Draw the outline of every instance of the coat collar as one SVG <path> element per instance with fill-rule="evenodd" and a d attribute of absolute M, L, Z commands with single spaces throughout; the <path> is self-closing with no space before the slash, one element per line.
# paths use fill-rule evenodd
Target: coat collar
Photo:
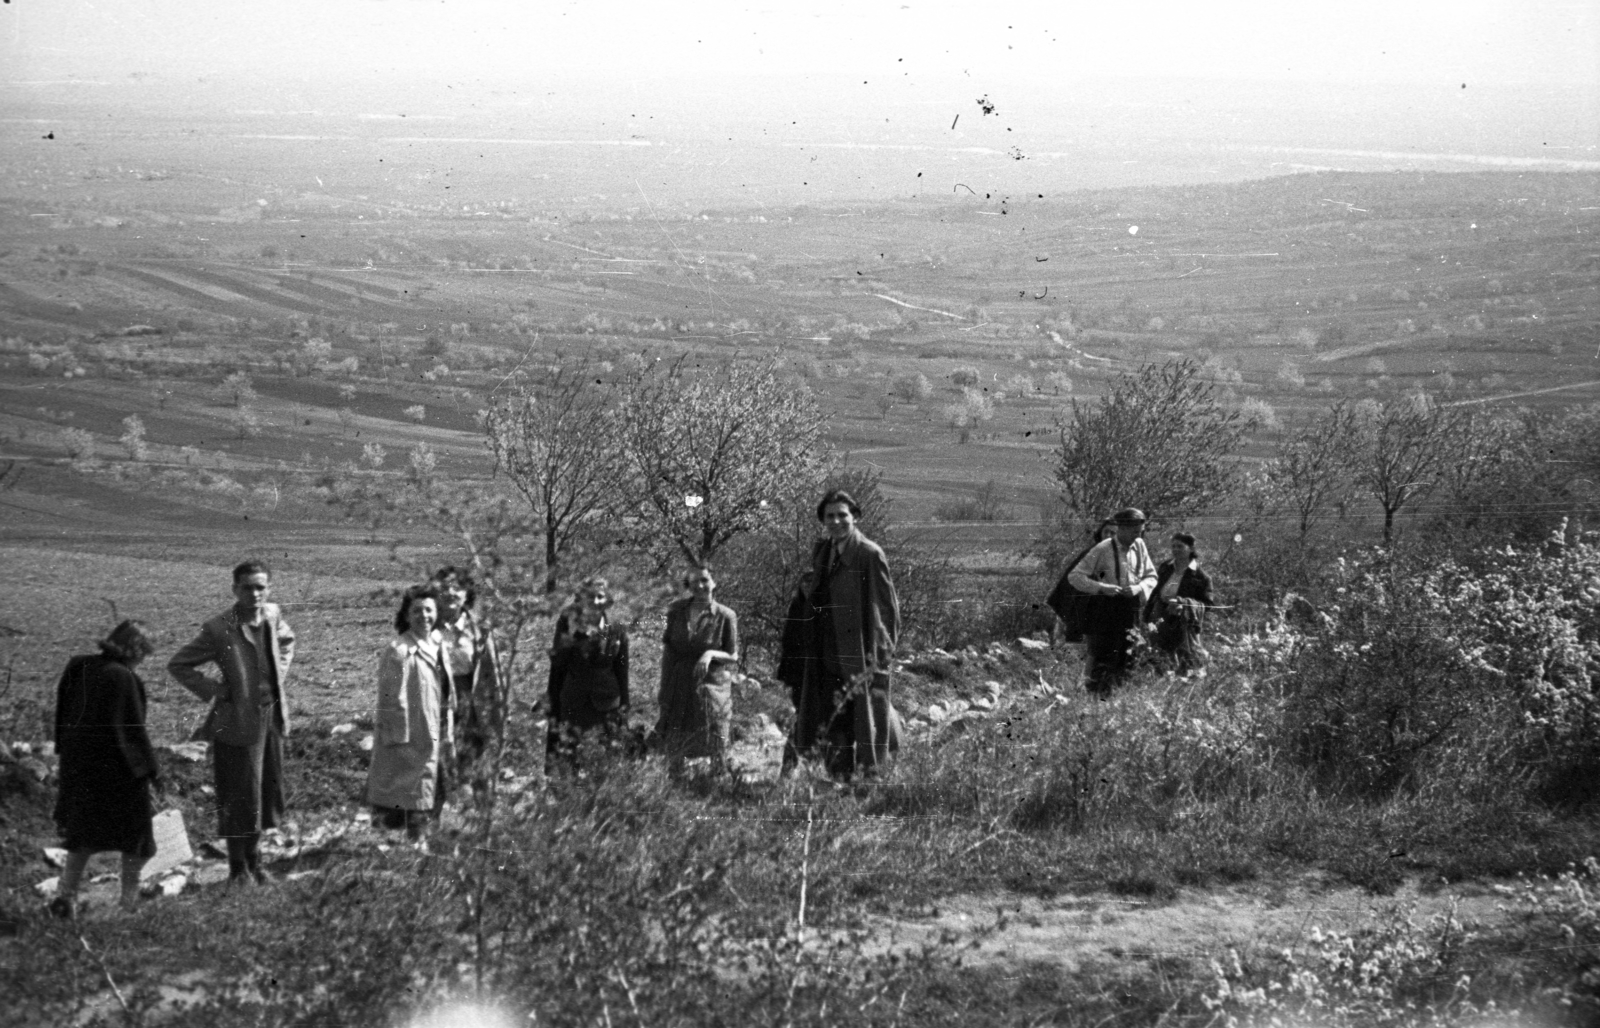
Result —
<path fill-rule="evenodd" d="M 244 629 L 255 627 L 245 622 L 241 617 L 236 606 L 230 606 L 222 617 L 230 627 L 236 630 L 241 637 L 252 645 L 256 643 L 255 633 Z M 276 606 L 272 604 L 264 604 L 262 608 L 262 618 L 258 624 L 268 624 L 275 620 L 277 612 Z"/>

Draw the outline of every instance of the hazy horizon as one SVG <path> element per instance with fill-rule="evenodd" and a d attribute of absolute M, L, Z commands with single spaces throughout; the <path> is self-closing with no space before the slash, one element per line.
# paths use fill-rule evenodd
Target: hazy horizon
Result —
<path fill-rule="evenodd" d="M 0 7 L 1 128 L 15 176 L 46 148 L 69 175 L 119 163 L 154 164 L 173 174 L 236 175 L 251 189 L 372 191 L 392 184 L 462 202 L 532 201 L 615 210 L 875 201 L 961 192 L 1032 197 L 1107 186 L 1220 183 L 1305 170 L 1595 169 L 1600 158 L 1600 16 L 1591 3 L 1308 3 L 1289 11 L 1255 0 L 1196 7 L 1168 1 L 1123 8 L 1080 5 L 990 16 L 950 3 L 672 6 L 619 0 L 525 5 L 488 1 L 352 0 L 242 8 L 169 0 L 110 10 L 81 0 Z"/>

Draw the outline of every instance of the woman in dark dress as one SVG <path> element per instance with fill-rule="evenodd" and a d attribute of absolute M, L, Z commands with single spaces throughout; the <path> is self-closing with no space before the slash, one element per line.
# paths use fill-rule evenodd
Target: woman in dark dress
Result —
<path fill-rule="evenodd" d="M 713 600 L 716 584 L 709 567 L 700 566 L 687 573 L 683 582 L 690 595 L 669 604 L 663 641 L 657 738 L 669 761 L 669 772 L 680 774 L 688 758 L 710 757 L 714 774 L 724 772 L 731 725 L 732 701 L 731 677 L 738 660 L 738 620 L 733 610 Z"/>
<path fill-rule="evenodd" d="M 143 683 L 134 670 L 154 649 L 148 627 L 140 621 L 124 620 L 100 644 L 101 654 L 72 657 L 58 684 L 55 717 L 55 742 L 60 764 L 60 786 L 54 817 L 69 852 L 57 895 L 49 907 L 55 915 L 75 917 L 77 892 L 87 863 L 94 852 L 121 851 L 121 904 L 125 910 L 137 905 L 141 868 L 156 852 L 152 826 L 152 790 L 160 789 L 159 770 L 145 726 L 146 697 Z"/>
<path fill-rule="evenodd" d="M 1198 641 L 1207 608 L 1216 604 L 1210 577 L 1199 567 L 1194 535 L 1176 532 L 1171 541 L 1172 558 L 1162 562 L 1157 569 L 1157 582 L 1145 609 L 1145 620 L 1154 624 L 1153 645 L 1174 658 L 1180 674 L 1186 676 L 1205 665 L 1205 654 Z"/>
<path fill-rule="evenodd" d="M 609 741 L 617 741 L 626 731 L 629 706 L 629 641 L 626 629 L 611 622 L 606 613 L 611 603 L 606 579 L 592 577 L 580 585 L 571 604 L 559 617 L 551 650 L 547 699 L 548 707 L 547 756 L 574 751 L 582 735 L 597 728 Z"/>

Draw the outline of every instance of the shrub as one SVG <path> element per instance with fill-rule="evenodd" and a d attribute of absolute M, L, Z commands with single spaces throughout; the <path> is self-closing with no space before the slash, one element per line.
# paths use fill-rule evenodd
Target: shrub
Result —
<path fill-rule="evenodd" d="M 893 395 L 908 403 L 924 400 L 930 397 L 933 392 L 933 386 L 926 376 L 920 373 L 901 375 L 894 379 L 892 387 Z"/>
<path fill-rule="evenodd" d="M 122 419 L 123 432 L 119 440 L 130 460 L 141 461 L 148 459 L 149 450 L 145 437 L 145 428 L 142 420 L 136 415 L 130 415 Z"/>
<path fill-rule="evenodd" d="M 963 366 L 952 370 L 949 377 L 956 388 L 963 389 L 975 387 L 981 379 L 979 371 L 975 368 L 968 366 Z"/>
<path fill-rule="evenodd" d="M 96 440 L 92 433 L 83 429 L 69 428 L 62 431 L 60 437 L 63 448 L 69 458 L 75 462 L 84 462 L 91 461 L 95 455 Z"/>

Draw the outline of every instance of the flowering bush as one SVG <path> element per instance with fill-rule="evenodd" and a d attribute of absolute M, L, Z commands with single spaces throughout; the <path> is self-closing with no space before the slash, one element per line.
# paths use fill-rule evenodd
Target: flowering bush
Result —
<path fill-rule="evenodd" d="M 1418 926 L 1411 910 L 1397 906 L 1376 917 L 1375 925 L 1349 934 L 1311 927 L 1304 946 L 1284 949 L 1248 963 L 1230 949 L 1226 961 L 1212 961 L 1213 986 L 1200 1002 L 1218 1015 L 1214 1022 L 1232 1028 L 1310 1023 L 1328 1028 L 1349 1025 L 1364 1028 L 1400 1028 L 1467 1023 L 1497 1013 L 1493 1000 L 1473 1001 L 1473 976 L 1461 967 L 1463 945 L 1475 938 L 1452 913 L 1438 916 Z"/>
<path fill-rule="evenodd" d="M 1244 959 L 1231 949 L 1226 960 L 1211 962 L 1212 983 L 1200 1002 L 1215 1015 L 1213 1023 L 1233 1028 L 1295 1024 L 1404 1028 L 1415 1026 L 1520 1023 L 1523 1014 L 1556 1013 L 1563 1023 L 1589 1024 L 1600 1014 L 1600 863 L 1594 857 L 1554 878 L 1538 878 L 1500 889 L 1508 899 L 1502 910 L 1514 918 L 1510 931 L 1465 925 L 1453 910 L 1418 925 L 1412 909 L 1396 906 L 1373 916 L 1373 924 L 1348 934 L 1311 927 L 1304 944 Z M 1513 1009 L 1499 1002 L 1512 995 L 1515 1003 L 1543 1009 Z M 1528 978 L 1543 984 L 1532 991 L 1525 988 Z M 1535 1016 L 1533 1023 L 1553 1023 Z"/>
<path fill-rule="evenodd" d="M 1581 800 L 1585 785 L 1600 768 L 1600 702 L 1593 685 L 1600 666 L 1600 550 L 1592 539 L 1566 543 L 1558 533 L 1545 547 L 1526 552 L 1510 548 L 1481 556 L 1474 567 L 1451 559 L 1426 562 L 1380 550 L 1335 561 L 1326 589 L 1333 602 L 1319 608 L 1292 594 L 1285 597 L 1263 627 L 1213 645 L 1216 667 L 1253 678 L 1263 696 L 1276 696 L 1287 747 L 1329 784 L 1362 795 L 1384 795 L 1402 787 L 1419 790 L 1442 782 L 1459 789 L 1529 780 L 1553 799 Z"/>

